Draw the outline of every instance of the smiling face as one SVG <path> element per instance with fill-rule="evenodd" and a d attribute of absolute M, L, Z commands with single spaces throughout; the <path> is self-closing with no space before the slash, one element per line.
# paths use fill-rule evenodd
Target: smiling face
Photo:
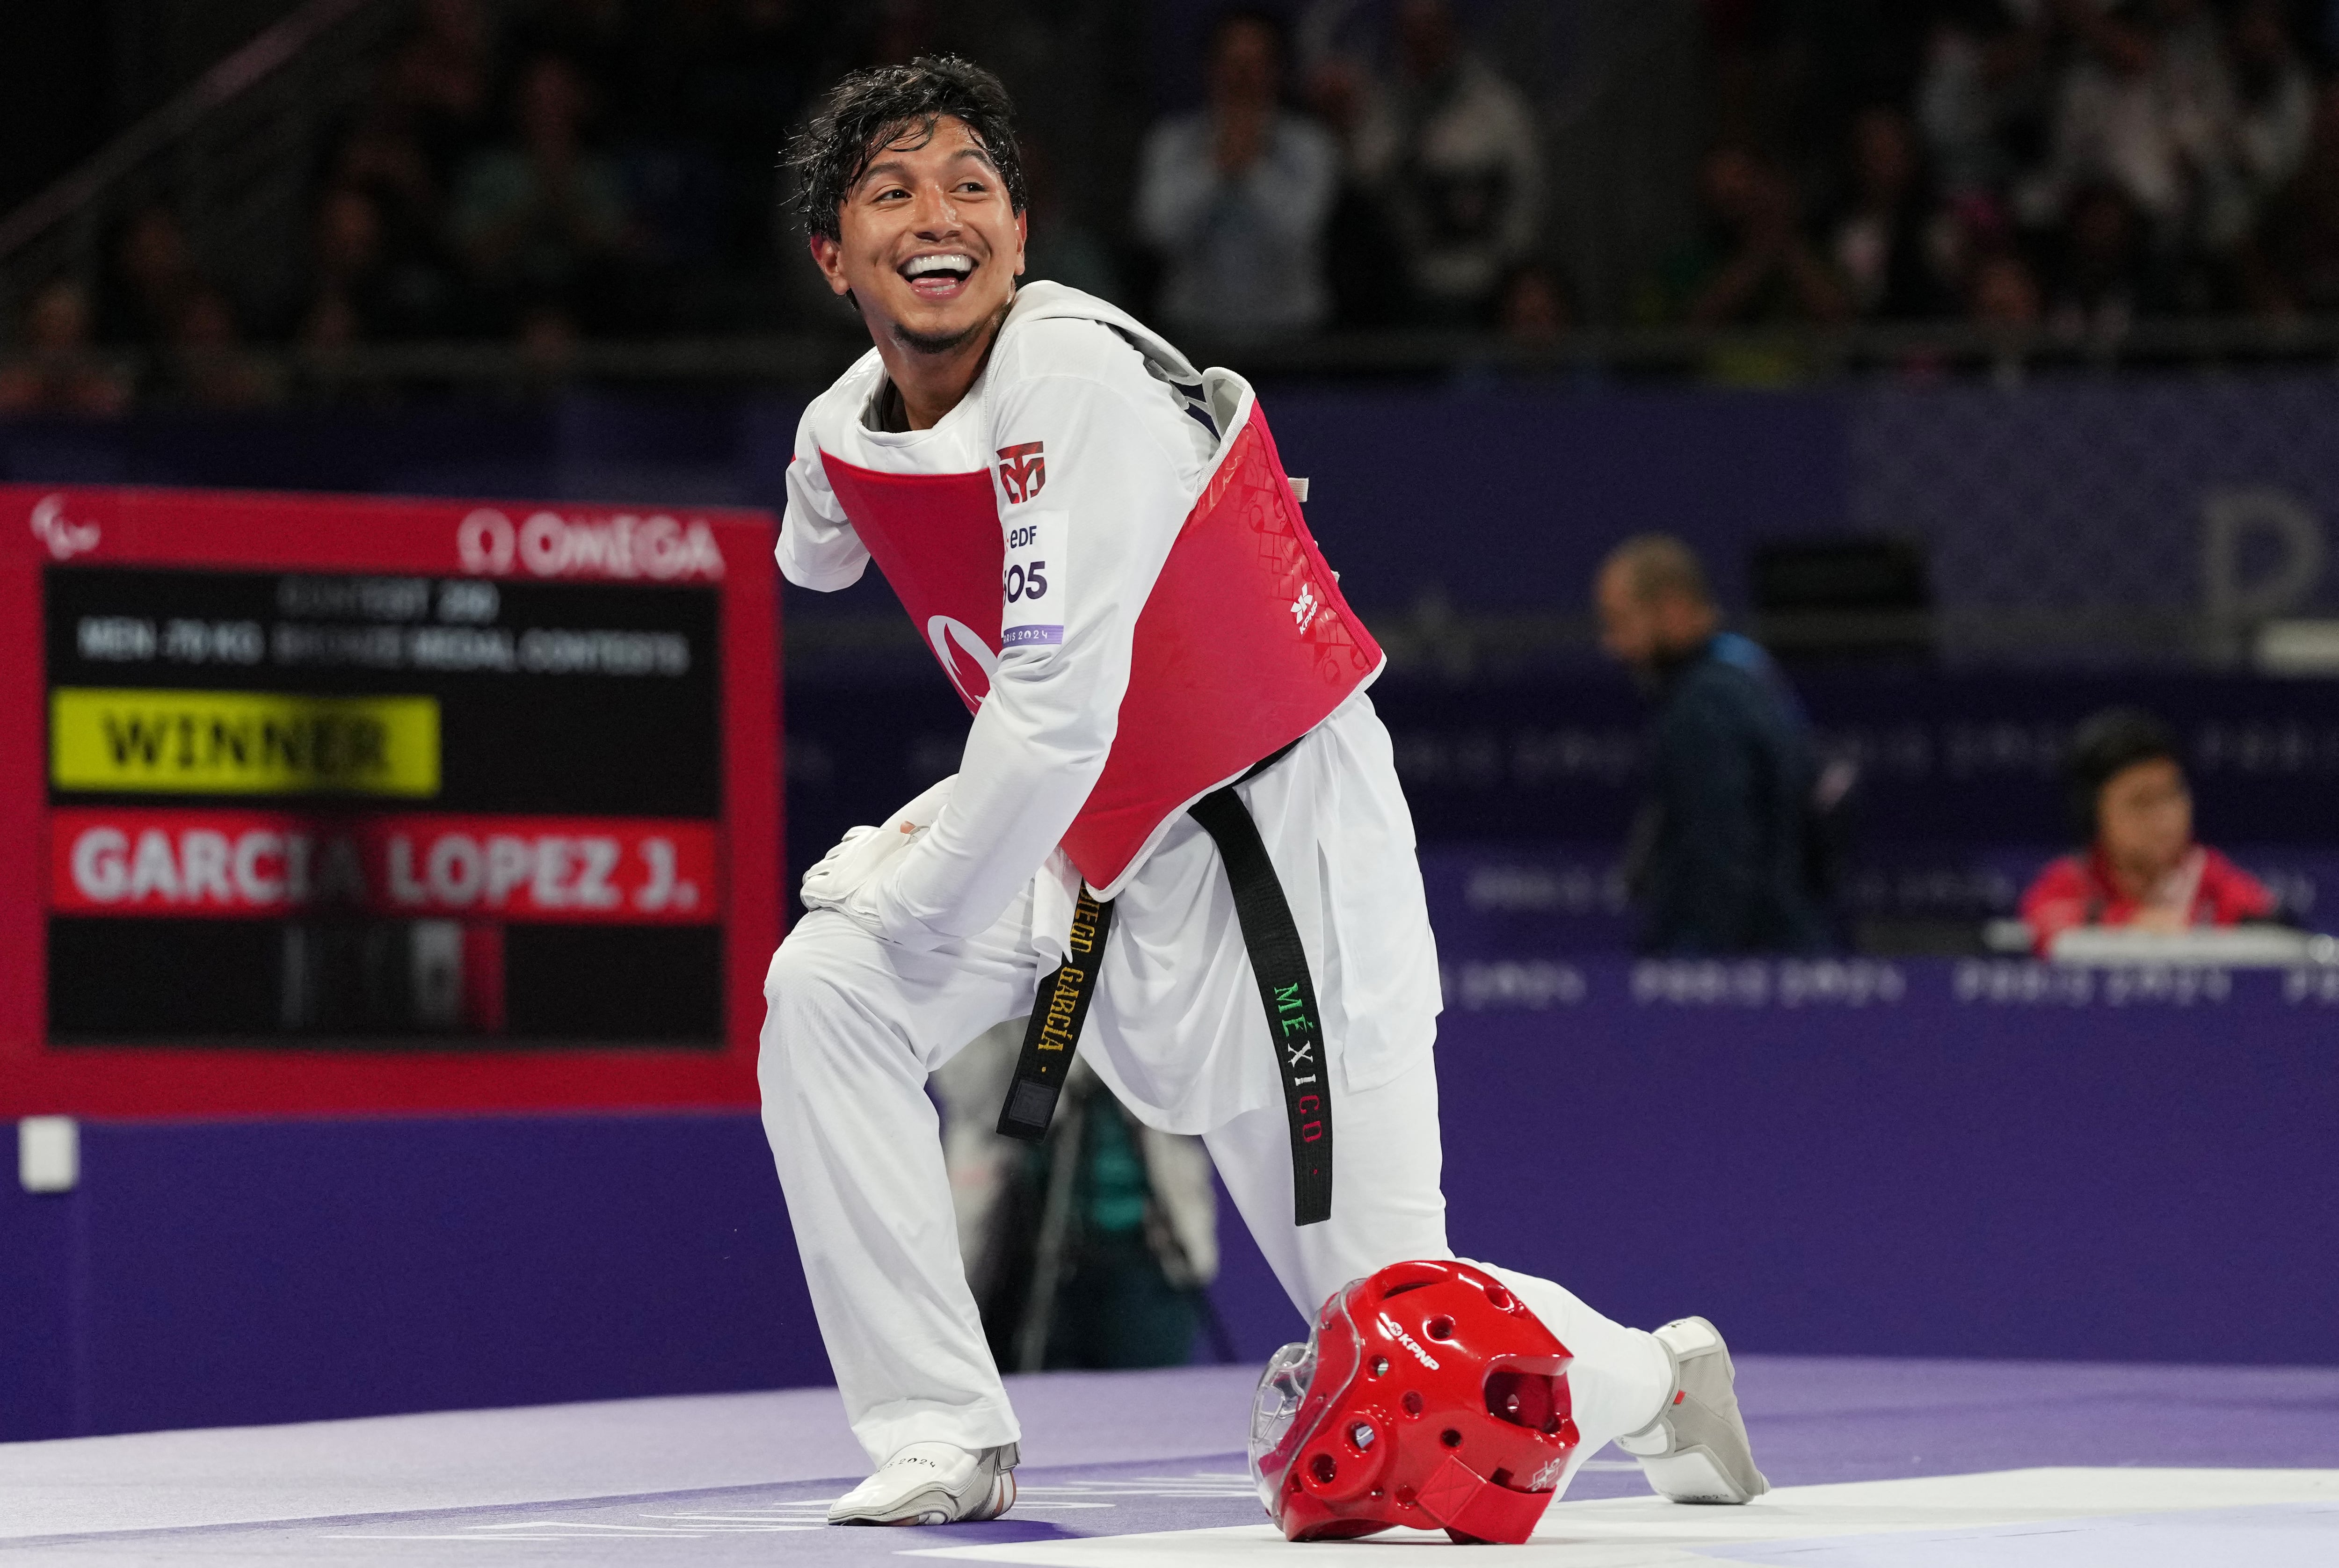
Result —
<path fill-rule="evenodd" d="M 877 153 L 839 205 L 837 238 L 814 233 L 811 250 L 834 293 L 852 297 L 877 342 L 940 356 L 969 345 L 1002 317 L 1024 266 L 1025 216 L 1014 209 L 1004 180 L 978 139 L 957 118 L 944 116 L 928 132 L 916 123 L 902 128 Z"/>

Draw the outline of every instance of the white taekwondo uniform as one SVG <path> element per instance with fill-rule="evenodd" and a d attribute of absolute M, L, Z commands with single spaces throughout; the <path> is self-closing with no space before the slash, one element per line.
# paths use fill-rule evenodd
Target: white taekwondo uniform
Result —
<path fill-rule="evenodd" d="M 1030 1012 L 1040 981 L 1063 956 L 1078 876 L 1057 846 L 1106 764 L 1130 676 L 1133 628 L 1222 439 L 1176 383 L 1200 380 L 1177 351 L 1115 307 L 1058 284 L 1023 288 L 982 370 L 962 400 L 929 430 L 877 429 L 885 371 L 873 350 L 807 409 L 799 429 L 777 557 L 789 582 L 824 592 L 850 586 L 871 560 L 824 474 L 823 454 L 883 474 L 962 475 L 989 469 L 1002 449 L 1041 443 L 1052 561 L 1062 637 L 1009 646 L 997 658 L 945 804 L 846 907 L 813 909 L 799 921 L 771 963 L 761 1063 L 765 1118 L 826 1346 L 855 1432 L 874 1463 L 917 1440 L 982 1449 L 1020 1436 L 963 1275 L 927 1074 L 989 1026 Z M 1202 1136 L 1233 1198 L 1294 1305 L 1308 1317 L 1341 1285 L 1401 1259 L 1446 1257 L 1433 1045 L 1440 981 L 1409 821 L 1384 725 L 1358 690 L 1274 766 L 1236 787 L 1267 846 L 1308 956 L 1322 1016 L 1337 1137 L 1331 1218 L 1296 1227 L 1288 1129 L 1273 1049 L 1219 853 L 1200 825 L 1181 814 L 1121 885 L 1082 1041 L 1086 1059 L 1147 1126 Z M 1649 1334 L 1611 1323 L 1554 1284 L 1505 1272 L 1521 1296 L 1576 1356 L 1570 1376 L 1584 1456 L 1653 1419 L 1673 1386 L 1665 1352 Z M 1024 514 L 1002 498 L 1002 529 Z"/>

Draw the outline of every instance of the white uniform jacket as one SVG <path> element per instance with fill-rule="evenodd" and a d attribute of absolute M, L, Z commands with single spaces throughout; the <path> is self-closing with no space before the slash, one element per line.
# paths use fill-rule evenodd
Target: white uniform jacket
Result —
<path fill-rule="evenodd" d="M 799 427 L 777 558 L 789 582 L 828 592 L 857 582 L 870 558 L 824 478 L 823 452 L 864 468 L 899 474 L 963 474 L 994 468 L 1004 448 L 1042 443 L 1045 499 L 1066 533 L 1049 578 L 1064 618 L 1061 640 L 1008 646 L 975 715 L 953 792 L 931 829 L 889 863 L 873 898 L 883 935 L 909 948 L 938 949 L 1008 919 L 1022 922 L 1036 969 L 1060 959 L 1076 882 L 1057 845 L 1097 779 L 1114 740 L 1137 621 L 1222 436 L 1193 394 L 1202 379 L 1181 354 L 1114 306 L 1061 285 L 1037 282 L 1021 290 L 983 370 L 961 403 L 931 429 L 900 433 L 875 428 L 885 371 L 873 349 L 810 406 Z M 1391 1080 L 1430 1049 L 1439 1001 L 1437 968 L 1405 805 L 1385 731 L 1360 691 L 1278 765 L 1240 788 L 1274 861 L 1311 961 L 1337 1084 L 1358 1089 Z M 1085 1041 L 1100 1075 L 1150 1125 L 1195 1134 L 1281 1100 L 1266 1025 L 1216 848 L 1197 824 L 1180 820 L 1123 885 Z M 1002 492 L 1002 530 L 1016 503 Z"/>

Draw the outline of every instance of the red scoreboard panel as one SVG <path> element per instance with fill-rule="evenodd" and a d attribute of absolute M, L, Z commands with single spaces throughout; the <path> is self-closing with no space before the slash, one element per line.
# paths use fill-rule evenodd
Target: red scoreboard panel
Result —
<path fill-rule="evenodd" d="M 0 1114 L 217 1115 L 753 1103 L 762 974 L 779 934 L 780 736 L 773 520 L 762 512 L 0 485 Z"/>

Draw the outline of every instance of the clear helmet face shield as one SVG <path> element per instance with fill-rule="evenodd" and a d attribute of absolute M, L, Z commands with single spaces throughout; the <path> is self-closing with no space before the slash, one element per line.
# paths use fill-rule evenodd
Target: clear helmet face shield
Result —
<path fill-rule="evenodd" d="M 1269 1515 L 1279 1522 L 1291 1464 L 1354 1382 L 1361 1361 L 1362 1339 L 1349 1317 L 1349 1300 L 1363 1281 L 1354 1281 L 1327 1302 L 1307 1342 L 1285 1345 L 1270 1358 L 1258 1384 L 1252 1408 L 1248 1450 L 1253 1481 Z"/>

